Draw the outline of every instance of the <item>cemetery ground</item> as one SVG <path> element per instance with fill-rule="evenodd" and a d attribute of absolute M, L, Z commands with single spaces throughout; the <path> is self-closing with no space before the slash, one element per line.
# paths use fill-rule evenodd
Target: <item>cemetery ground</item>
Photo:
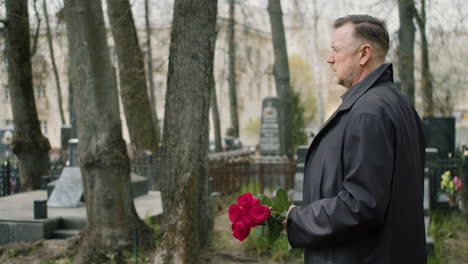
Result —
<path fill-rule="evenodd" d="M 239 263 L 256 263 L 260 264 L 277 263 L 289 263 L 296 264 L 303 263 L 300 251 L 292 254 L 288 250 L 286 237 L 281 238 L 272 246 L 268 248 L 267 243 L 255 237 L 254 229 L 245 241 L 240 242 L 233 237 L 230 229 L 231 223 L 228 218 L 227 210 L 230 204 L 235 201 L 235 196 L 231 195 L 222 198 L 218 204 L 218 211 L 215 217 L 215 224 L 211 248 L 202 259 L 203 263 L 224 263 L 228 264 Z M 430 228 L 430 233 L 436 239 L 434 254 L 428 258 L 428 264 L 455 264 L 468 263 L 468 223 L 467 218 L 458 212 L 433 211 L 432 215 L 433 219 Z M 78 248 L 77 236 L 64 240 L 58 239 L 11 243 L 0 247 L 0 263 L 9 264 L 66 264 L 72 262 L 72 258 Z M 150 263 L 153 252 L 140 252 L 136 258 L 132 252 L 127 252 L 123 254 L 127 263 Z M 147 218 L 147 222 L 155 229 L 155 239 L 161 238 L 159 225 L 151 222 Z M 114 263 L 111 255 L 108 263 Z"/>

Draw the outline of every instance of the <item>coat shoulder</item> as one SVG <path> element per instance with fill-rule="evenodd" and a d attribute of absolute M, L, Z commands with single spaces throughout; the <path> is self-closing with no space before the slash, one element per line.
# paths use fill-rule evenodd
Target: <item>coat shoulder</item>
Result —
<path fill-rule="evenodd" d="M 391 117 L 393 112 L 392 108 L 398 107 L 398 105 L 407 104 L 404 97 L 399 90 L 399 88 L 392 82 L 382 82 L 384 83 L 379 83 L 370 89 L 359 98 L 354 105 L 351 110 L 351 114 L 354 115 L 365 114 L 372 115 L 380 119 L 387 119 Z"/>

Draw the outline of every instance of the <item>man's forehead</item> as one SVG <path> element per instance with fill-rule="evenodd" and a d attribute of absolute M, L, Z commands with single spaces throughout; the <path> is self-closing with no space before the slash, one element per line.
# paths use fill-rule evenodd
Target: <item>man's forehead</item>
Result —
<path fill-rule="evenodd" d="M 350 23 L 348 23 L 338 28 L 336 28 L 333 34 L 332 45 L 334 47 L 338 47 L 350 42 L 354 42 L 356 40 L 353 34 L 355 25 Z"/>
<path fill-rule="evenodd" d="M 348 38 L 353 36 L 355 25 L 351 23 L 348 23 L 344 25 L 335 29 L 334 31 L 334 35 L 335 39 L 338 38 Z"/>

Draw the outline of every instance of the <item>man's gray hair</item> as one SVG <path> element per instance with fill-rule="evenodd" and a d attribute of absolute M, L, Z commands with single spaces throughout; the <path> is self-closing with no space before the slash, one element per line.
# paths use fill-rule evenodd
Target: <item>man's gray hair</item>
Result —
<path fill-rule="evenodd" d="M 349 15 L 344 17 L 338 18 L 334 23 L 334 28 L 339 28 L 344 25 L 350 23 L 355 24 L 355 29 L 354 34 L 356 37 L 364 39 L 372 42 L 380 46 L 380 47 L 384 52 L 385 55 L 389 49 L 389 35 L 386 27 L 386 23 L 382 20 L 368 15 Z"/>

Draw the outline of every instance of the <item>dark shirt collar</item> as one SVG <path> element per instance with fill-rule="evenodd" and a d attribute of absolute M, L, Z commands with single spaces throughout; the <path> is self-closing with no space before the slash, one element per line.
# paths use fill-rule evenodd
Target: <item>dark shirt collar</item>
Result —
<path fill-rule="evenodd" d="M 374 84 L 382 82 L 393 82 L 393 71 L 391 63 L 384 63 L 378 67 L 373 71 L 367 75 L 364 79 L 354 85 L 350 88 L 341 96 L 342 100 L 342 103 L 339 110 L 349 109 L 367 90 L 371 88 Z"/>

